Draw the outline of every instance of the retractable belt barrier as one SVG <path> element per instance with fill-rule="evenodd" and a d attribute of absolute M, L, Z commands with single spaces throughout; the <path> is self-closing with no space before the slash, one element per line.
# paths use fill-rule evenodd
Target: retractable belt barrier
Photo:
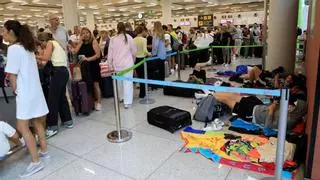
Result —
<path fill-rule="evenodd" d="M 127 141 L 131 139 L 132 133 L 126 130 L 121 129 L 120 112 L 119 108 L 118 95 L 117 81 L 128 81 L 146 84 L 146 97 L 148 102 L 148 91 L 147 85 L 150 84 L 164 86 L 168 86 L 204 90 L 210 90 L 218 92 L 243 93 L 241 94 L 261 95 L 281 97 L 280 106 L 280 117 L 278 125 L 278 140 L 277 144 L 276 165 L 276 172 L 275 174 L 276 180 L 281 180 L 283 168 L 284 158 L 284 150 L 286 133 L 287 121 L 288 108 L 289 96 L 289 89 L 276 89 L 272 90 L 266 89 L 244 88 L 224 87 L 221 86 L 203 85 L 189 83 L 185 83 L 166 81 L 153 80 L 147 79 L 147 61 L 151 61 L 161 59 L 158 57 L 149 57 L 151 58 L 146 58 L 142 61 L 129 68 L 117 73 L 112 76 L 113 80 L 114 90 L 115 111 L 116 119 L 116 124 L 117 130 L 114 131 L 108 134 L 107 137 L 110 142 L 119 143 Z M 224 48 L 247 47 L 262 47 L 262 45 L 252 45 L 248 46 L 210 46 L 202 48 L 181 51 L 173 53 L 167 54 L 167 57 L 178 55 L 178 62 L 179 60 L 179 54 L 186 54 L 191 52 L 214 48 Z M 142 65 L 144 63 L 145 75 L 145 79 L 134 78 L 128 77 L 124 77 L 125 74 L 133 70 Z"/>

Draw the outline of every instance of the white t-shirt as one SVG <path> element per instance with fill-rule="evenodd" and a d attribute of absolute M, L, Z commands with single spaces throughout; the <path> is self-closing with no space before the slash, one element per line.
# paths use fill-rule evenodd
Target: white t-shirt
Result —
<path fill-rule="evenodd" d="M 171 35 L 166 33 L 165 36 L 165 40 L 168 40 L 169 41 L 169 45 L 167 46 L 166 47 L 166 51 L 172 51 L 171 42 Z"/>
<path fill-rule="evenodd" d="M 15 133 L 17 131 L 8 124 L 2 121 L 0 121 L 0 159 L 6 155 L 10 149 L 10 145 L 8 139 L 8 137 L 12 137 Z"/>
<path fill-rule="evenodd" d="M 16 99 L 16 115 L 17 119 L 22 120 L 29 120 L 35 118 L 41 117 L 49 113 L 48 108 L 44 96 L 39 78 L 39 74 L 34 53 L 28 51 L 24 49 L 24 47 L 18 44 L 14 44 L 9 47 L 7 57 L 7 63 L 5 71 L 8 73 L 15 74 L 17 75 L 17 88 L 15 93 L 17 94 Z"/>

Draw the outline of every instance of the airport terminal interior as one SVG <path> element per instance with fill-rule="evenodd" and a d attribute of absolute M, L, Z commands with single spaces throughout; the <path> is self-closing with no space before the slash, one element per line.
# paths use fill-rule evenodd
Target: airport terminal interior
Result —
<path fill-rule="evenodd" d="M 0 180 L 16 180 L 20 179 L 41 180 L 279 180 L 320 180 L 320 108 L 320 0 L 107 0 L 0 0 Z"/>

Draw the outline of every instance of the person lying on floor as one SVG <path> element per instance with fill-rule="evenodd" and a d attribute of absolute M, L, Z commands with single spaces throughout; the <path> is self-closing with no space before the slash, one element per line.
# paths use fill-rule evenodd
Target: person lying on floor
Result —
<path fill-rule="evenodd" d="M 217 101 L 226 104 L 230 108 L 231 108 L 233 113 L 236 114 L 240 118 L 244 120 L 259 124 L 265 127 L 274 128 L 276 129 L 280 118 L 280 106 L 278 100 L 274 100 L 272 104 L 268 105 L 264 105 L 260 99 L 255 96 L 251 96 L 245 97 L 237 93 L 222 93 L 218 92 L 213 94 Z M 306 101 L 299 99 L 295 94 L 291 94 L 289 99 L 289 103 L 287 121 L 287 129 L 291 130 L 307 113 L 307 105 Z"/>
<path fill-rule="evenodd" d="M 20 146 L 20 147 L 24 146 L 24 142 L 23 139 L 19 139 L 19 136 L 15 129 L 11 126 L 5 122 L 1 121 L 0 122 L 0 160 L 4 160 L 10 149 L 10 145 L 9 140 L 13 142 L 16 146 Z"/>
<path fill-rule="evenodd" d="M 277 68 L 271 72 L 262 70 L 262 66 L 255 66 L 248 69 L 249 70 L 248 74 L 245 74 L 239 77 L 245 80 L 249 80 L 250 83 L 258 83 L 264 86 L 267 86 L 271 88 L 291 88 L 296 85 L 303 86 L 305 85 L 305 78 L 294 74 L 286 74 L 283 68 L 281 67 Z"/>

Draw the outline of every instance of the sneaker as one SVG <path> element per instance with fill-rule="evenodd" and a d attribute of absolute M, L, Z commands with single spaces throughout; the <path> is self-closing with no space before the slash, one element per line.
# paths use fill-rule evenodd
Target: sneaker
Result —
<path fill-rule="evenodd" d="M 102 109 L 102 105 L 99 103 L 97 103 L 95 107 L 96 112 L 97 111 L 101 111 Z"/>
<path fill-rule="evenodd" d="M 57 130 L 47 130 L 46 133 L 46 138 L 48 139 L 56 135 L 58 132 Z"/>
<path fill-rule="evenodd" d="M 73 126 L 73 122 L 69 122 L 67 123 L 63 123 L 63 127 L 67 129 L 71 129 L 75 126 Z"/>
<path fill-rule="evenodd" d="M 124 107 L 126 109 L 128 109 L 132 106 L 129 104 L 125 104 Z"/>
<path fill-rule="evenodd" d="M 40 150 L 39 155 L 39 157 L 43 159 L 49 159 L 51 157 L 48 152 L 49 151 L 45 152 L 41 152 Z"/>
<path fill-rule="evenodd" d="M 218 118 L 216 119 L 215 119 L 213 123 L 217 125 L 218 126 L 224 126 L 226 124 L 220 120 Z"/>
<path fill-rule="evenodd" d="M 40 171 L 44 168 L 44 166 L 41 162 L 41 161 L 36 163 L 32 162 L 30 163 L 25 171 L 21 174 L 20 175 L 21 179 L 22 178 L 28 177 Z"/>
<path fill-rule="evenodd" d="M 196 99 L 201 99 L 207 97 L 208 95 L 204 93 L 197 93 L 196 91 L 195 96 Z"/>
<path fill-rule="evenodd" d="M 26 145 L 25 140 L 22 138 L 19 139 L 21 143 L 21 147 L 25 147 Z"/>

